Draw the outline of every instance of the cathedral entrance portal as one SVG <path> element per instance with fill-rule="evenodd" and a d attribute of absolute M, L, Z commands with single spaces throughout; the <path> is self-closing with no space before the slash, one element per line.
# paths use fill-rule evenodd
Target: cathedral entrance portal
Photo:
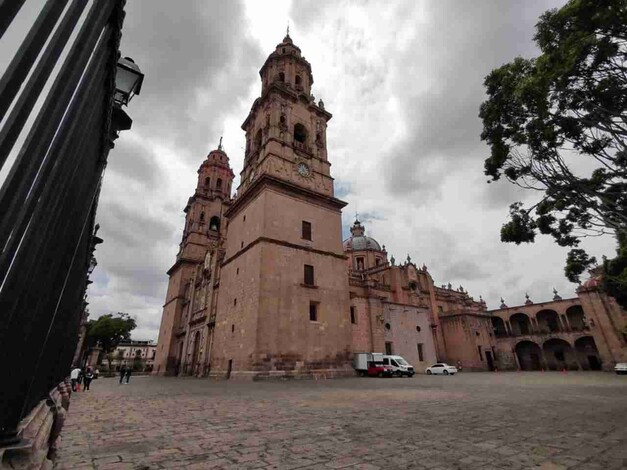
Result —
<path fill-rule="evenodd" d="M 191 375 L 197 375 L 198 358 L 199 354 L 200 342 L 200 333 L 201 332 L 197 331 L 194 336 L 194 344 L 192 352 L 192 356 L 191 371 L 190 370 Z"/>

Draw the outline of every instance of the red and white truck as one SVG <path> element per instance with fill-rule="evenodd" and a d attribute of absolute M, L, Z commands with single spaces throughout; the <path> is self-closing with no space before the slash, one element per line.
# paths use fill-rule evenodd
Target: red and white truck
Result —
<path fill-rule="evenodd" d="M 393 367 L 384 364 L 384 357 L 383 353 L 354 353 L 353 366 L 360 376 L 389 377 L 393 375 Z"/>

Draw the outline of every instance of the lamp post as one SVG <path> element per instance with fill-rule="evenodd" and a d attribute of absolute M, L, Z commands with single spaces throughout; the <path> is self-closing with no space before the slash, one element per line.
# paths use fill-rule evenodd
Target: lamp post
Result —
<path fill-rule="evenodd" d="M 131 58 L 126 57 L 118 60 L 116 78 L 116 91 L 114 97 L 114 101 L 118 106 L 127 105 L 134 95 L 139 95 L 143 81 L 144 75 L 139 68 Z"/>
<path fill-rule="evenodd" d="M 116 72 L 116 78 L 115 83 L 116 87 L 113 100 L 112 127 L 111 141 L 115 140 L 118 136 L 119 131 L 131 129 L 132 120 L 122 108 L 122 106 L 127 106 L 131 99 L 136 95 L 140 94 L 144 76 L 140 69 L 131 58 L 127 57 L 118 60 Z"/>
<path fill-rule="evenodd" d="M 90 263 L 88 269 L 88 275 L 91 275 L 93 272 L 98 263 L 96 259 L 93 255 L 90 260 Z"/>

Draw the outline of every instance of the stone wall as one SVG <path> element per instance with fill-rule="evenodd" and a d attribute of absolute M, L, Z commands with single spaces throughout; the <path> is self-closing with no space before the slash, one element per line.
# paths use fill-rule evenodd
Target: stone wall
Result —
<path fill-rule="evenodd" d="M 15 470 L 27 470 L 52 469 L 56 455 L 56 444 L 64 423 L 70 400 L 71 388 L 68 378 L 51 391 L 48 398 L 41 401 L 21 422 L 18 431 L 19 441 L 13 444 L 0 447 L 0 470 L 10 469 Z"/>
<path fill-rule="evenodd" d="M 435 349 L 429 321 L 428 309 L 407 305 L 390 303 L 386 302 L 384 309 L 385 322 L 384 326 L 385 332 L 385 341 L 391 343 L 392 354 L 401 356 L 413 366 L 418 373 L 424 372 L 425 368 L 436 362 Z M 422 361 L 420 361 L 418 350 L 418 344 L 422 344 Z"/>

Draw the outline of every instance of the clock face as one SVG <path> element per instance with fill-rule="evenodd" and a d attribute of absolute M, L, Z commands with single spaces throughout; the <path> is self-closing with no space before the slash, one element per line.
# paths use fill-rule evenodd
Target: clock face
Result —
<path fill-rule="evenodd" d="M 307 177 L 311 175 L 311 172 L 309 166 L 305 163 L 304 162 L 300 162 L 297 166 L 297 170 L 300 176 Z"/>

